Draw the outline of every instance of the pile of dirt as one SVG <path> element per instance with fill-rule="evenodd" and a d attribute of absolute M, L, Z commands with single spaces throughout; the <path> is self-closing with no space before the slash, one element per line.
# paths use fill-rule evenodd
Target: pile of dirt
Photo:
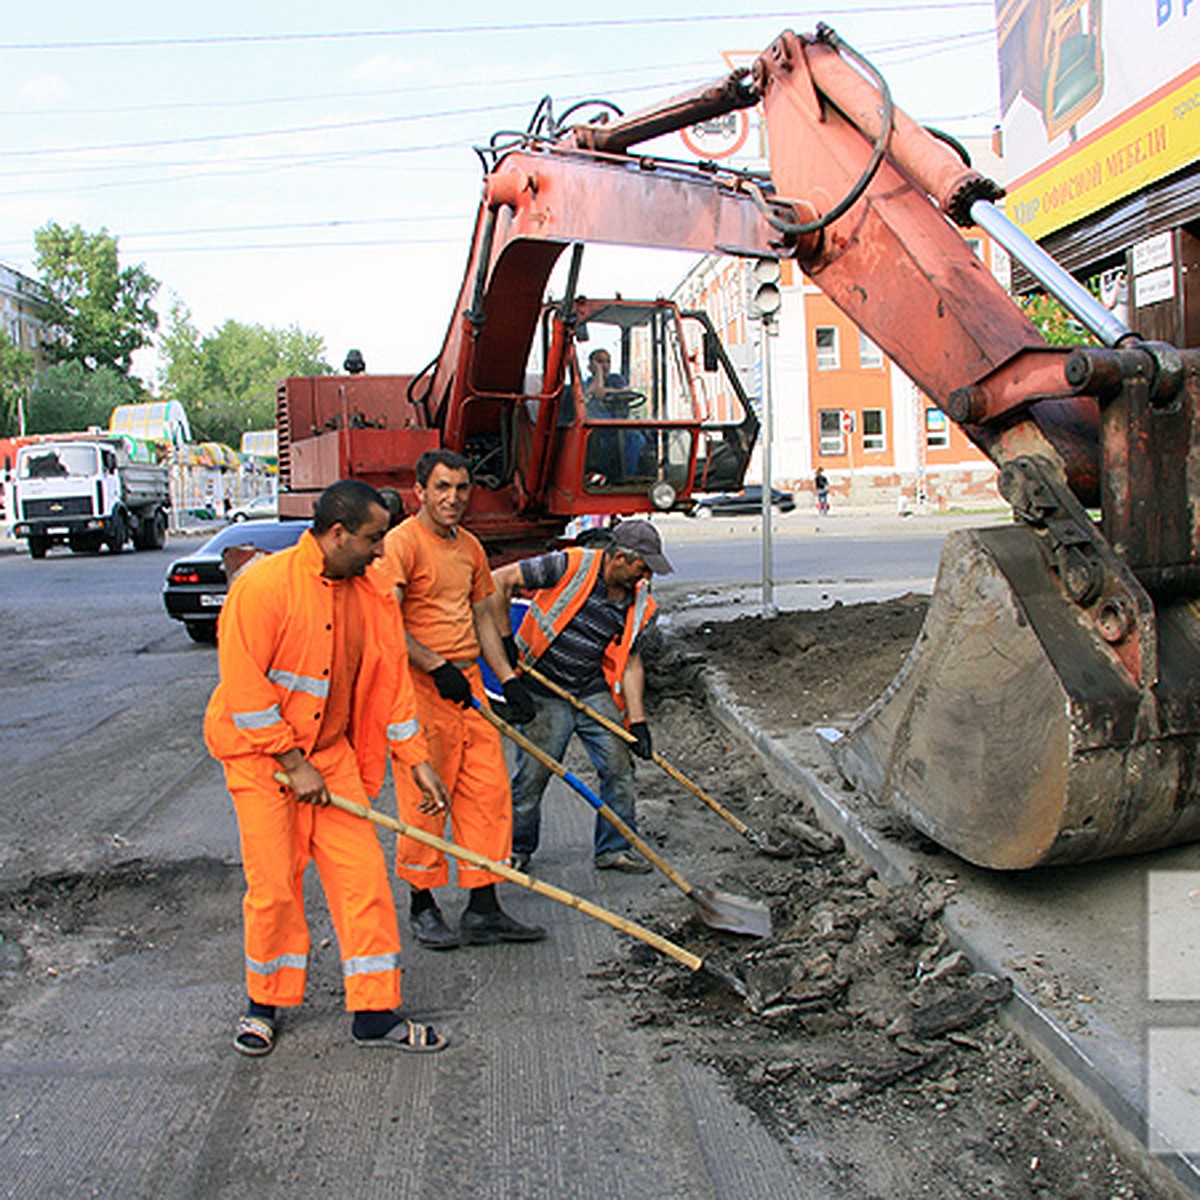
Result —
<path fill-rule="evenodd" d="M 773 782 L 752 750 L 715 728 L 699 700 L 701 671 L 718 668 L 741 704 L 770 721 L 817 724 L 858 712 L 886 686 L 918 633 L 926 601 L 912 596 L 889 602 L 710 624 L 649 649 L 651 723 L 659 752 L 774 842 L 791 842 L 796 855 L 786 861 L 766 857 L 660 771 L 639 768 L 639 820 L 644 832 L 693 883 L 765 901 L 775 926 L 770 937 L 757 942 L 709 930 L 687 906 L 661 897 L 641 915 L 646 924 L 746 980 L 747 1001 L 639 945 L 597 975 L 596 984 L 634 997 L 634 1023 L 660 1034 L 664 1053 L 684 1053 L 723 1070 L 737 1095 L 798 1155 L 821 1153 L 836 1167 L 847 1197 L 889 1196 L 1124 1197 L 1150 1195 L 1148 1187 L 1118 1159 L 1091 1121 L 1066 1099 L 997 1017 L 1011 993 L 1011 981 L 976 972 L 966 956 L 950 947 L 940 920 L 950 885 L 937 877 L 889 888 L 820 827 L 804 797 Z"/>

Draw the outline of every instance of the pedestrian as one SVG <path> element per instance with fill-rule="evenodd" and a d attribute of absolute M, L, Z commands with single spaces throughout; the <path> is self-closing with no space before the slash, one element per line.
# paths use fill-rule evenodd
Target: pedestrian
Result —
<path fill-rule="evenodd" d="M 531 591 L 530 607 L 516 634 L 513 652 L 555 683 L 617 724 L 626 721 L 637 742 L 630 744 L 532 679 L 529 684 L 538 711 L 522 732 L 553 758 L 561 760 L 573 733 L 579 737 L 599 777 L 601 799 L 636 832 L 636 796 L 632 753 L 645 760 L 652 757 L 652 741 L 644 710 L 644 669 L 641 655 L 642 637 L 657 607 L 647 587 L 653 574 L 671 573 L 657 529 L 645 520 L 627 520 L 617 525 L 607 548 L 576 547 L 507 565 L 495 571 L 497 620 L 507 629 L 509 601 L 519 589 Z M 525 870 L 539 845 L 541 800 L 550 771 L 533 756 L 518 750 L 513 777 L 513 866 Z M 639 874 L 652 870 L 650 864 L 633 852 L 626 838 L 598 814 L 592 842 L 595 867 Z"/>
<path fill-rule="evenodd" d="M 829 512 L 829 482 L 821 467 L 817 467 L 814 476 L 814 486 L 817 514 L 826 516 Z"/>
<path fill-rule="evenodd" d="M 298 1006 L 304 997 L 310 941 L 303 899 L 303 874 L 310 860 L 316 863 L 337 935 L 347 1007 L 353 1014 L 352 1035 L 358 1045 L 414 1051 L 440 1050 L 449 1037 L 396 1013 L 401 997 L 398 926 L 387 868 L 372 824 L 329 804 L 332 794 L 366 805 L 383 785 L 389 749 L 428 814 L 443 811 L 447 795 L 431 766 L 418 722 L 397 603 L 364 568 L 380 554 L 389 515 L 376 491 L 359 481 L 343 480 L 326 489 L 315 505 L 313 523 L 296 545 L 248 565 L 231 584 L 218 626 L 220 681 L 211 698 L 204 723 L 207 746 L 222 765 L 237 814 L 246 887 L 243 905 L 248 1011 L 237 1023 L 234 1045 L 243 1055 L 264 1056 L 274 1047 L 277 1007 Z M 288 775 L 288 786 L 275 779 L 280 770 Z"/>
<path fill-rule="evenodd" d="M 477 660 L 481 654 L 502 685 L 507 703 L 517 723 L 533 715 L 533 700 L 508 661 L 488 605 L 495 586 L 480 542 L 460 525 L 470 498 L 471 478 L 467 459 L 446 449 L 423 453 L 416 466 L 417 512 L 387 533 L 381 565 L 401 604 L 421 726 L 429 744 L 432 764 L 450 791 L 449 819 L 455 842 L 492 860 L 507 863 L 511 852 L 512 812 L 508 777 L 500 735 L 473 706 L 488 705 Z M 397 846 L 397 873 L 411 886 L 410 919 L 417 941 L 432 949 L 452 949 L 458 945 L 540 940 L 546 930 L 521 923 L 501 909 L 494 888 L 500 877 L 482 868 L 459 862 L 457 883 L 470 894 L 457 933 L 448 925 L 432 892 L 450 881 L 444 854 L 403 835 Z M 440 835 L 446 822 L 443 813 L 420 809 L 418 790 L 402 777 L 396 787 L 401 820 Z"/>

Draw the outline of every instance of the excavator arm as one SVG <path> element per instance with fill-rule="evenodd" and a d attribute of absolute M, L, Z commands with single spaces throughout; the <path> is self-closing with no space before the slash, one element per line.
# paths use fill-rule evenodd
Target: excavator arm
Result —
<path fill-rule="evenodd" d="M 422 401 L 452 447 L 468 438 L 476 399 L 517 394 L 549 274 L 566 246 L 602 242 L 795 259 L 809 277 L 941 407 L 996 464 L 1016 521 L 1011 528 L 971 531 L 948 538 L 925 630 L 897 679 L 833 749 L 845 776 L 968 860 L 1002 870 L 1096 858 L 1200 838 L 1200 792 L 1192 770 L 1200 736 L 1200 632 L 1192 601 L 1200 587 L 1198 355 L 1139 340 L 1003 217 L 993 203 L 1003 193 L 944 142 L 897 110 L 881 77 L 831 30 L 779 36 L 752 68 L 643 112 L 573 127 L 543 127 L 492 157 L 459 304 L 439 359 L 421 383 Z M 652 138 L 753 103 L 762 104 L 769 140 L 770 179 L 637 153 Z M 1096 334 L 1100 347 L 1050 347 L 972 251 L 956 226 L 982 226 Z"/>

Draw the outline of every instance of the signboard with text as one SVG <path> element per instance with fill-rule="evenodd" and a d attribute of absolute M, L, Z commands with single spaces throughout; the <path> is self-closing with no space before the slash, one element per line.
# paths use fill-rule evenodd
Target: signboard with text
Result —
<path fill-rule="evenodd" d="M 996 0 L 1004 155 L 1010 183 L 1005 211 L 1030 236 L 1038 240 L 1200 159 L 1200 0 Z"/>

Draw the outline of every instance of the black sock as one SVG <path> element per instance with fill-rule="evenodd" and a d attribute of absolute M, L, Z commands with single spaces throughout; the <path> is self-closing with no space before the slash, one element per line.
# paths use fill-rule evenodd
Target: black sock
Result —
<path fill-rule="evenodd" d="M 494 884 L 488 884 L 470 890 L 467 911 L 483 915 L 489 915 L 500 911 Z"/>
<path fill-rule="evenodd" d="M 260 1004 L 250 999 L 246 1015 L 268 1020 L 274 1020 L 276 1016 L 276 1006 Z"/>
<path fill-rule="evenodd" d="M 412 889 L 410 897 L 410 912 L 413 917 L 429 909 L 436 909 L 436 902 L 431 890 L 424 890 Z"/>
<path fill-rule="evenodd" d="M 352 1036 L 358 1038 L 376 1038 L 384 1036 L 402 1020 L 394 1011 L 390 1010 L 361 1010 L 353 1013 Z"/>

